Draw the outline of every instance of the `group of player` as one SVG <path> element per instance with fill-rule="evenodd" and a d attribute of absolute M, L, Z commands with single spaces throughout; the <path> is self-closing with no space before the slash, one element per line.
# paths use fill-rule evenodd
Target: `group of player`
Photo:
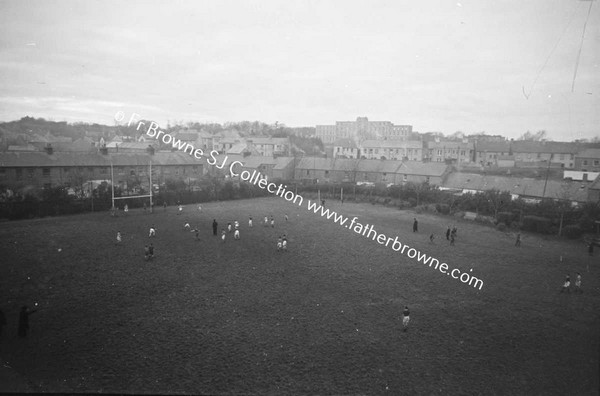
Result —
<path fill-rule="evenodd" d="M 576 274 L 575 287 L 575 292 L 578 293 L 583 293 L 583 291 L 581 287 L 582 279 L 581 280 L 581 275 L 578 271 Z M 561 293 L 565 292 L 570 293 L 570 283 L 571 285 L 569 273 L 567 274 L 562 288 L 561 289 L 560 293 Z"/>

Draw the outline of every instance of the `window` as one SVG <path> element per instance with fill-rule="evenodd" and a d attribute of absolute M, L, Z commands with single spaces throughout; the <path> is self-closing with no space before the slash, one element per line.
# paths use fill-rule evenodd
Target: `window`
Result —
<path fill-rule="evenodd" d="M 50 175 L 50 168 L 44 168 L 43 167 L 42 172 L 43 177 L 49 177 Z"/>
<path fill-rule="evenodd" d="M 429 183 L 430 182 L 430 178 L 428 175 L 426 178 L 426 182 Z"/>
<path fill-rule="evenodd" d="M 306 175 L 309 176 L 310 174 L 310 170 L 306 170 Z"/>
<path fill-rule="evenodd" d="M 442 150 L 437 150 L 437 154 L 440 155 L 442 155 Z"/>
<path fill-rule="evenodd" d="M 598 166 L 600 163 L 600 161 L 598 160 L 594 160 L 594 166 Z"/>
<path fill-rule="evenodd" d="M 588 161 L 587 160 L 583 160 L 583 165 L 586 166 L 588 165 Z"/>
<path fill-rule="evenodd" d="M 325 170 L 325 176 L 327 177 L 329 175 L 329 171 L 327 170 Z"/>

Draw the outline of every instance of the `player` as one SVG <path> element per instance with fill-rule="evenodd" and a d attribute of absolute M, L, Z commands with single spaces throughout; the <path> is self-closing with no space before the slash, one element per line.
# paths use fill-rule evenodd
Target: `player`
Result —
<path fill-rule="evenodd" d="M 413 227 L 413 232 L 418 232 L 418 222 L 416 218 L 414 218 Z"/>
<path fill-rule="evenodd" d="M 144 257 L 146 261 L 148 261 L 150 256 L 149 248 L 148 245 L 145 245 L 144 250 Z"/>
<path fill-rule="evenodd" d="M 201 214 L 202 210 L 202 206 L 200 204 L 198 207 L 198 210 Z"/>
<path fill-rule="evenodd" d="M 150 227 L 149 233 L 149 237 L 155 237 L 156 230 L 153 224 L 153 226 Z"/>
<path fill-rule="evenodd" d="M 266 215 L 264 218 L 264 226 L 267 227 L 268 225 L 268 218 Z"/>
<path fill-rule="evenodd" d="M 23 306 L 20 311 L 19 318 L 18 333 L 19 337 L 26 337 L 27 333 L 29 329 L 29 315 L 30 315 L 36 312 L 36 310 L 30 311 L 27 306 Z"/>
<path fill-rule="evenodd" d="M 149 259 L 152 259 L 154 254 L 154 247 L 152 243 L 151 243 L 149 247 Z"/>
<path fill-rule="evenodd" d="M 578 272 L 577 272 L 575 284 L 576 288 L 575 292 L 581 293 L 583 292 L 581 288 L 581 274 Z"/>
<path fill-rule="evenodd" d="M 248 224 L 251 229 L 253 226 L 253 221 L 252 216 L 249 216 L 249 219 Z"/>
<path fill-rule="evenodd" d="M 124 213 L 127 214 L 129 210 L 128 207 L 127 203 L 126 205 L 125 203 L 124 209 Z"/>
<path fill-rule="evenodd" d="M 163 203 L 164 212 L 166 212 L 167 208 L 167 203 L 165 200 Z"/>
<path fill-rule="evenodd" d="M 277 242 L 277 251 L 280 251 L 282 248 L 282 240 L 281 236 L 279 236 Z"/>
<path fill-rule="evenodd" d="M 197 227 L 195 228 L 189 232 L 194 232 L 195 234 L 196 241 L 197 240 L 199 240 L 199 229 Z"/>
<path fill-rule="evenodd" d="M 235 240 L 239 240 L 240 238 L 240 230 L 236 228 L 234 234 L 234 238 Z"/>
<path fill-rule="evenodd" d="M 225 229 L 223 229 L 221 235 L 222 242 L 224 243 L 226 239 L 226 234 Z"/>
<path fill-rule="evenodd" d="M 287 212 L 284 216 L 286 223 L 288 221 L 288 217 Z"/>
<path fill-rule="evenodd" d="M 184 229 L 186 230 L 190 230 L 191 227 L 189 223 L 187 221 L 184 225 Z"/>
<path fill-rule="evenodd" d="M 117 244 L 120 244 L 122 241 L 122 237 L 120 231 L 118 231 L 117 234 L 116 238 L 117 242 Z"/>
<path fill-rule="evenodd" d="M 434 241 L 435 235 L 432 233 L 429 238 L 430 239 L 430 243 L 434 243 Z"/>
<path fill-rule="evenodd" d="M 271 220 L 270 223 L 272 228 L 276 227 L 275 226 L 275 221 L 273 216 L 271 216 Z"/>
<path fill-rule="evenodd" d="M 236 230 L 239 229 L 239 223 L 236 219 L 236 221 L 234 221 L 234 227 Z"/>
<path fill-rule="evenodd" d="M 516 247 L 520 247 L 521 245 L 521 235 L 519 232 L 516 237 L 515 247 L 516 245 Z"/>
<path fill-rule="evenodd" d="M 446 232 L 446 238 L 449 242 L 450 239 L 451 229 L 449 225 Z"/>
<path fill-rule="evenodd" d="M 405 308 L 403 312 L 403 331 L 405 332 L 407 331 L 410 319 L 410 312 L 408 306 L 405 306 Z"/>
<path fill-rule="evenodd" d="M 213 229 L 213 235 L 216 236 L 217 236 L 218 228 L 218 221 L 217 223 L 216 219 L 213 219 L 212 227 Z"/>
<path fill-rule="evenodd" d="M 282 238 L 282 249 L 283 251 L 287 251 L 287 238 L 285 234 L 284 234 Z"/>
<path fill-rule="evenodd" d="M 232 231 L 232 227 L 231 223 L 228 223 L 227 228 L 228 232 L 231 232 Z"/>
<path fill-rule="evenodd" d="M 178 207 L 178 215 L 180 215 L 183 211 L 183 207 L 184 206 L 180 205 Z"/>
<path fill-rule="evenodd" d="M 569 290 L 570 284 L 570 277 L 567 273 L 565 281 L 561 290 L 561 293 L 565 292 L 565 291 L 570 293 L 570 288 Z"/>

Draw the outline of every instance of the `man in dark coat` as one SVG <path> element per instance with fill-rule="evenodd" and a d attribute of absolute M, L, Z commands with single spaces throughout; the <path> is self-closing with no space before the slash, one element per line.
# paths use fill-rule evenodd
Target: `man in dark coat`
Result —
<path fill-rule="evenodd" d="M 30 311 L 27 306 L 23 306 L 21 309 L 19 316 L 19 320 L 18 333 L 19 337 L 26 337 L 27 333 L 29 329 L 29 315 L 30 315 L 36 312 L 36 310 Z"/>
<path fill-rule="evenodd" d="M 418 222 L 416 218 L 414 218 L 413 228 L 413 232 L 418 232 Z"/>
<path fill-rule="evenodd" d="M 3 326 L 7 324 L 6 318 L 3 312 L 3 311 L 0 310 L 0 339 L 2 335 Z"/>
<path fill-rule="evenodd" d="M 451 230 L 449 225 L 446 232 L 446 239 L 449 240 L 450 240 L 450 236 Z"/>
<path fill-rule="evenodd" d="M 217 235 L 218 228 L 218 224 L 216 220 L 217 219 L 214 219 L 212 225 L 213 231 L 213 235 Z"/>

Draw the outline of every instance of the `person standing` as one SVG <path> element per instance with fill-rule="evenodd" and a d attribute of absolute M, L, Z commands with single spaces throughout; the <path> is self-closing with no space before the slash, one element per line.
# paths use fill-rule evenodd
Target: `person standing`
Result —
<path fill-rule="evenodd" d="M 430 243 L 434 243 L 434 241 L 435 235 L 432 233 L 429 238 L 430 239 Z"/>
<path fill-rule="evenodd" d="M 149 249 L 148 245 L 145 245 L 144 250 L 144 257 L 147 262 L 149 260 L 150 252 L 149 254 Z"/>
<path fill-rule="evenodd" d="M 521 245 L 521 235 L 522 234 L 518 233 L 516 239 L 515 245 L 516 247 L 520 247 Z"/>
<path fill-rule="evenodd" d="M 418 222 L 416 218 L 414 218 L 413 227 L 413 232 L 418 232 Z"/>
<path fill-rule="evenodd" d="M 213 219 L 212 227 L 213 229 L 213 235 L 216 236 L 217 236 L 218 228 L 218 224 L 216 220 L 217 219 Z"/>
<path fill-rule="evenodd" d="M 122 241 L 122 236 L 120 232 L 121 231 L 117 231 L 117 237 L 116 235 L 117 244 L 120 244 Z"/>
<path fill-rule="evenodd" d="M 151 243 L 149 247 L 149 258 L 152 259 L 154 254 L 154 247 L 152 243 Z"/>
<path fill-rule="evenodd" d="M 29 310 L 27 306 L 23 306 L 21 309 L 19 316 L 19 320 L 18 333 L 19 337 L 23 338 L 27 336 L 27 333 L 29 329 L 29 315 L 30 315 L 36 312 L 36 310 L 32 310 L 34 311 Z"/>
<path fill-rule="evenodd" d="M 578 271 L 577 273 L 575 283 L 576 288 L 575 291 L 579 293 L 581 293 L 583 292 L 581 288 L 581 275 Z"/>
<path fill-rule="evenodd" d="M 449 240 L 450 240 L 450 237 L 451 229 L 449 225 L 446 232 L 446 239 Z"/>
<path fill-rule="evenodd" d="M 252 216 L 249 216 L 249 218 L 248 222 L 249 228 L 252 228 L 253 226 L 253 221 Z"/>
<path fill-rule="evenodd" d="M 163 203 L 164 212 L 166 212 L 167 208 L 167 203 L 165 200 Z"/>
<path fill-rule="evenodd" d="M 149 237 L 155 237 L 156 231 L 155 227 L 154 226 L 153 224 L 150 228 L 149 233 Z"/>
<path fill-rule="evenodd" d="M 1 340 L 3 328 L 7 323 L 6 317 L 5 316 L 2 310 L 0 310 L 0 338 Z"/>
<path fill-rule="evenodd" d="M 453 233 L 451 233 L 450 240 L 450 244 L 452 247 L 455 243 L 455 234 Z"/>
<path fill-rule="evenodd" d="M 570 284 L 570 277 L 567 273 L 565 281 L 561 290 L 561 293 L 565 292 L 565 291 L 570 293 L 570 288 L 569 290 Z"/>
<path fill-rule="evenodd" d="M 408 306 L 405 306 L 405 308 L 403 312 L 403 331 L 405 332 L 407 331 L 410 319 L 410 312 Z"/>

